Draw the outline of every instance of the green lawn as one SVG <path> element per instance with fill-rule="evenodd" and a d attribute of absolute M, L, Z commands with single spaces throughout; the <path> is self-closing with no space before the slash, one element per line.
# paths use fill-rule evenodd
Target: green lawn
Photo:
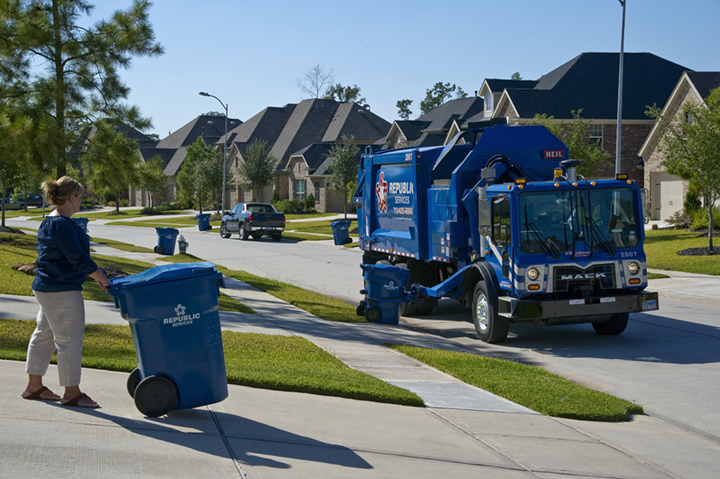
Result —
<path fill-rule="evenodd" d="M 710 256 L 683 256 L 676 254 L 680 251 L 689 248 L 708 247 L 707 235 L 685 230 L 656 230 L 646 232 L 646 241 L 644 247 L 646 254 L 648 268 L 675 271 L 714 275 L 720 275 L 720 254 Z M 720 253 L 720 238 L 714 237 L 715 248 Z"/>

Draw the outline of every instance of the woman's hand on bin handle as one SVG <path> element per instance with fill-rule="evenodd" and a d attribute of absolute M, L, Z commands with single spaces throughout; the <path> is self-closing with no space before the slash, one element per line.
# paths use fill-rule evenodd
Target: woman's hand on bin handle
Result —
<path fill-rule="evenodd" d="M 99 269 L 87 276 L 97 282 L 98 282 L 101 287 L 106 293 L 111 285 L 110 280 L 106 277 L 100 269 Z"/>

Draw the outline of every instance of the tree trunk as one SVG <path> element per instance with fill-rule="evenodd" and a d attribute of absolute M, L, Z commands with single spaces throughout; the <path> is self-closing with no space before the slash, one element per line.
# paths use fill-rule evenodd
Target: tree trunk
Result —
<path fill-rule="evenodd" d="M 713 215 L 713 202 L 708 201 L 709 224 L 708 241 L 709 241 L 708 245 L 710 252 L 713 252 L 713 230 L 714 226 Z"/>

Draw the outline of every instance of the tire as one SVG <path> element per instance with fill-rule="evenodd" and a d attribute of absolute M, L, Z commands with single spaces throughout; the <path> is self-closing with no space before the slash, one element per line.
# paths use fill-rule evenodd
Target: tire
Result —
<path fill-rule="evenodd" d="M 165 252 L 165 248 L 162 246 L 155 246 L 153 250 L 156 254 L 164 254 Z"/>
<path fill-rule="evenodd" d="M 130 396 L 134 398 L 136 389 L 138 385 L 142 380 L 139 369 L 135 368 L 130 374 L 127 380 L 127 389 Z"/>
<path fill-rule="evenodd" d="M 472 312 L 473 321 L 478 336 L 483 342 L 492 343 L 499 343 L 504 341 L 507 337 L 509 330 L 509 320 L 497 314 L 497 298 L 489 294 L 485 281 L 479 281 L 474 289 Z"/>
<path fill-rule="evenodd" d="M 262 236 L 262 234 L 251 234 L 251 236 L 253 239 L 254 240 L 260 240 Z"/>
<path fill-rule="evenodd" d="M 281 241 L 282 237 L 282 234 L 273 234 L 272 236 L 272 240 L 275 242 L 277 242 Z"/>
<path fill-rule="evenodd" d="M 158 417 L 166 414 L 173 409 L 178 399 L 177 390 L 172 380 L 162 376 L 149 376 L 141 381 L 135 390 L 134 398 L 136 406 L 140 412 L 150 417 Z"/>
<path fill-rule="evenodd" d="M 376 306 L 372 306 L 372 307 L 365 309 L 364 314 L 365 318 L 368 322 L 375 323 L 380 322 L 382 318 L 382 312 L 380 308 Z"/>
<path fill-rule="evenodd" d="M 225 238 L 226 239 L 231 237 L 231 232 L 230 234 L 227 230 L 227 227 L 225 223 L 222 223 L 220 229 L 220 234 L 221 238 Z"/>
<path fill-rule="evenodd" d="M 601 335 L 619 335 L 626 329 L 629 319 L 629 313 L 619 313 L 611 316 L 609 321 L 605 322 L 591 323 L 596 332 Z"/>
<path fill-rule="evenodd" d="M 249 239 L 249 234 L 244 225 L 239 225 L 239 236 L 240 240 L 244 240 L 244 241 Z"/>

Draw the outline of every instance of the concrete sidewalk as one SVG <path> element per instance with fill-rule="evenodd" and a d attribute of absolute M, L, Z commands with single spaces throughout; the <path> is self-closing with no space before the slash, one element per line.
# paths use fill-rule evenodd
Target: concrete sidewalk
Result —
<path fill-rule="evenodd" d="M 473 387 L 384 347 L 383 343 L 393 341 L 434 348 L 448 348 L 446 339 L 399 325 L 329 323 L 236 280 L 227 279 L 225 292 L 253 308 L 258 314 L 221 312 L 222 328 L 236 331 L 303 336 L 358 369 L 419 394 L 428 406 L 422 409 L 329 397 L 230 386 L 229 398 L 215 405 L 172 412 L 161 418 L 143 417 L 126 391 L 127 373 L 84 369 L 83 388 L 103 406 L 98 410 L 71 409 L 55 403 L 21 400 L 20 395 L 27 381 L 22 362 L 0 360 L 0 478 L 63 475 L 127 477 L 220 477 L 287 478 L 308 477 L 391 478 L 459 477 L 528 478 L 588 477 L 599 478 L 716 478 L 720 460 L 720 445 L 654 418 L 641 415 L 626 423 L 594 423 L 550 418 Z M 0 295 L 0 317 L 34 319 L 38 308 L 33 297 Z M 112 303 L 87 302 L 88 322 L 127 324 Z M 56 371 L 52 366 L 44 382 L 58 393 Z"/>

